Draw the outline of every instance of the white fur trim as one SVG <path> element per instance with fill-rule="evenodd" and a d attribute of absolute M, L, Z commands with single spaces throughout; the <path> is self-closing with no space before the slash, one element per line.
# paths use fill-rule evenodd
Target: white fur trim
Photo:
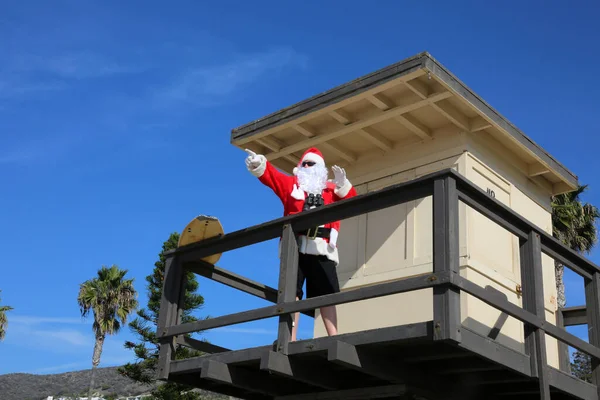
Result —
<path fill-rule="evenodd" d="M 302 235 L 299 238 L 299 247 L 298 245 L 299 252 L 306 254 L 319 255 L 324 255 L 329 259 L 335 262 L 336 266 L 339 264 L 339 260 L 338 249 L 330 247 L 326 240 L 322 238 L 308 239 L 306 236 Z M 279 257 L 281 257 L 281 241 L 279 241 Z"/>
<path fill-rule="evenodd" d="M 298 200 L 304 200 L 305 198 L 305 192 L 299 188 L 298 188 L 296 184 L 294 184 L 293 187 L 291 194 L 292 197 Z"/>
<path fill-rule="evenodd" d="M 347 196 L 352 187 L 352 185 L 348 179 L 346 179 L 344 183 L 341 187 L 335 189 L 334 192 L 338 197 L 343 198 Z"/>
<path fill-rule="evenodd" d="M 315 153 L 307 153 L 301 161 L 301 162 L 306 161 L 312 161 L 316 163 L 321 165 L 325 165 L 324 160 L 324 159 Z"/>
<path fill-rule="evenodd" d="M 338 232 L 336 229 L 332 228 L 331 229 L 330 234 L 329 245 L 332 247 L 337 247 Z"/>
<path fill-rule="evenodd" d="M 257 168 L 252 169 L 251 165 L 248 166 L 248 169 L 252 175 L 259 178 L 263 175 L 266 169 L 267 164 L 266 163 L 266 157 L 263 155 L 257 155 L 256 157 L 260 159 L 260 164 Z"/>

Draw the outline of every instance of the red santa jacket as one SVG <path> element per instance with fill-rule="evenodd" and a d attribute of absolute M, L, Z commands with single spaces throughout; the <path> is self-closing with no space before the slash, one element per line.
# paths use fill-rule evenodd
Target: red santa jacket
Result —
<path fill-rule="evenodd" d="M 282 212 L 284 216 L 296 214 L 302 211 L 305 203 L 306 193 L 299 188 L 297 177 L 285 174 L 277 170 L 270 162 L 265 160 L 261 166 L 252 172 L 263 184 L 272 189 L 282 202 L 284 211 Z M 340 228 L 340 221 L 334 221 L 320 226 L 331 230 L 329 238 L 319 238 L 310 239 L 303 235 L 300 236 L 299 245 L 299 251 L 307 254 L 324 255 L 339 264 L 339 258 L 337 248 L 337 240 Z M 355 189 L 347 179 L 345 185 L 339 188 L 332 182 L 328 182 L 327 186 L 321 193 L 325 205 L 330 204 L 343 199 L 351 198 L 357 194 Z"/>

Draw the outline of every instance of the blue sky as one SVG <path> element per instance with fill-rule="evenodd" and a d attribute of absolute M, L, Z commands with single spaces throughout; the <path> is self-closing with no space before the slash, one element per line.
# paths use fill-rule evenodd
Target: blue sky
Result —
<path fill-rule="evenodd" d="M 4 2 L 0 18 L 0 178 L 3 188 L 0 204 L 2 265 L 1 301 L 16 308 L 9 315 L 9 333 L 0 346 L 0 373 L 19 372 L 50 373 L 90 368 L 93 339 L 90 320 L 81 321 L 76 299 L 79 284 L 92 277 L 101 265 L 116 263 L 135 279 L 143 306 L 146 301 L 144 277 L 150 273 L 162 243 L 172 231 L 180 231 L 195 214 L 217 215 L 228 232 L 281 216 L 280 202 L 245 170 L 243 152 L 230 145 L 230 129 L 419 52 L 428 51 L 464 82 L 590 186 L 584 200 L 600 205 L 597 113 L 600 107 L 597 74 L 600 28 L 596 20 L 600 9 L 597 2 L 583 1 L 576 8 L 560 1 L 448 2 L 278 2 L 272 1 L 240 2 L 73 1 Z M 225 254 L 219 265 L 273 286 L 277 283 L 276 241 Z M 272 320 L 212 332 L 206 336 L 216 344 L 236 348 L 272 343 L 277 323 Z M 201 314 L 220 315 L 266 304 L 202 278 L 200 287 L 207 303 Z M 133 357 L 121 344 L 132 336 L 127 329 L 106 341 L 101 366 L 122 364 Z M 569 305 L 583 303 L 581 281 L 568 274 Z M 307 318 L 301 320 L 301 335 L 310 335 Z M 585 327 L 571 330 L 585 338 Z M 596 251 L 590 258 L 599 263 Z"/>

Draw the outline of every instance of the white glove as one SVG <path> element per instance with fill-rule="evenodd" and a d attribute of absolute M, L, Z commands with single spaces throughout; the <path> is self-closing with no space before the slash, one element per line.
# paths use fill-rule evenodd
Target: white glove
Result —
<path fill-rule="evenodd" d="M 335 164 L 332 168 L 334 175 L 333 181 L 338 188 L 343 186 L 345 183 L 347 179 L 346 177 L 346 173 L 344 169 L 336 165 Z"/>
<path fill-rule="evenodd" d="M 254 152 L 248 149 L 245 149 L 248 155 L 245 161 L 247 168 L 251 169 L 255 169 L 261 165 L 261 157 Z"/>

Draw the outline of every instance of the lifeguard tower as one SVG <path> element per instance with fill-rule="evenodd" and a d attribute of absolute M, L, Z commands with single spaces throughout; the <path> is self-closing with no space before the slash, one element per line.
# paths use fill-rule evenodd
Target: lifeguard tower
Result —
<path fill-rule="evenodd" d="M 248 399 L 370 399 L 374 398 L 465 399 L 598 399 L 600 344 L 600 268 L 552 238 L 551 196 L 577 188 L 577 177 L 505 119 L 427 53 L 422 53 L 232 130 L 231 144 L 263 154 L 278 168 L 290 174 L 305 149 L 317 145 L 328 163 L 343 166 L 360 195 L 336 204 L 185 245 L 169 253 L 157 335 L 160 339 L 159 378 Z M 339 275 L 342 293 L 295 302 L 296 247 L 294 232 L 341 219 Z M 178 311 L 184 269 L 274 303 L 270 306 L 181 325 Z M 279 287 L 275 289 L 215 266 L 219 253 L 283 237 Z M 279 318 L 277 343 L 236 351 L 184 337 L 186 333 L 274 317 Z M 554 267 L 555 260 L 584 277 L 586 306 L 557 309 Z M 592 384 L 570 375 L 568 345 L 592 356 Z M 291 315 L 297 311 L 314 317 L 314 338 L 290 343 Z M 338 306 L 339 336 L 326 337 L 317 310 L 322 305 Z M 173 359 L 174 347 L 181 344 L 207 353 L 203 356 L 182 360 Z M 589 343 L 565 331 L 565 325 L 588 324 Z"/>

